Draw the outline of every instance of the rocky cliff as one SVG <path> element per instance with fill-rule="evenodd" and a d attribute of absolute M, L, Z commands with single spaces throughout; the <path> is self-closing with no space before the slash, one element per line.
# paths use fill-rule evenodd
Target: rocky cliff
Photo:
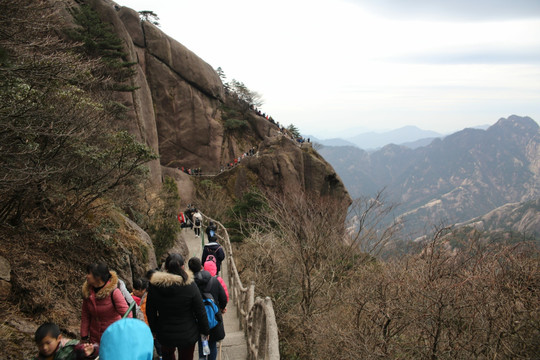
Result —
<path fill-rule="evenodd" d="M 180 172 L 179 168 L 202 168 L 203 173 L 217 174 L 221 168 L 251 148 L 260 148 L 264 156 L 251 158 L 247 166 L 258 178 L 258 184 L 283 192 L 295 188 L 323 193 L 331 191 L 337 196 L 348 199 L 348 194 L 331 166 L 313 151 L 302 151 L 290 140 L 280 140 L 278 128 L 272 123 L 252 112 L 243 113 L 247 126 L 241 131 L 231 131 L 224 127 L 224 105 L 236 101 L 225 92 L 220 78 L 211 66 L 179 42 L 163 33 L 158 27 L 146 21 L 142 21 L 136 11 L 107 0 L 90 0 L 89 4 L 99 15 L 101 20 L 112 25 L 116 34 L 125 42 L 128 61 L 136 62 L 136 74 L 130 85 L 137 89 L 129 93 L 117 93 L 117 98 L 129 111 L 123 123 L 119 125 L 137 136 L 159 154 L 160 160 L 150 165 L 152 182 L 159 185 L 164 174 L 176 178 L 182 199 L 187 203 L 194 200 L 195 193 L 188 176 Z M 280 141 L 283 146 L 279 149 L 275 148 L 271 151 L 264 150 Z"/>

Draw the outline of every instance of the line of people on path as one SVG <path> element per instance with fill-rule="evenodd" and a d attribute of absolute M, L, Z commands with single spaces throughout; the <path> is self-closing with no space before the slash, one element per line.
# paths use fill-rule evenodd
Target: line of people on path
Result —
<path fill-rule="evenodd" d="M 221 165 L 220 168 L 219 173 L 226 171 L 224 170 L 229 170 L 233 168 L 238 165 L 241 161 L 247 157 L 254 156 L 257 152 L 256 148 L 252 147 L 247 151 L 241 154 L 240 156 L 236 157 L 225 165 Z M 201 167 L 195 168 L 186 168 L 183 166 L 179 168 L 179 170 L 189 175 L 196 176 L 201 176 L 203 175 Z M 205 174 L 208 175 L 218 175 L 217 174 Z"/>
<path fill-rule="evenodd" d="M 183 166 L 179 169 L 183 172 L 189 175 L 199 176 L 202 175 L 202 170 L 200 167 L 196 168 L 186 168 Z"/>
<path fill-rule="evenodd" d="M 46 323 L 37 328 L 35 339 L 39 354 L 33 359 L 40 360 L 65 359 L 89 359 L 114 360 L 153 359 L 154 348 L 159 359 L 176 360 L 174 351 L 178 351 L 178 360 L 193 359 L 195 344 L 199 342 L 199 359 L 216 359 L 218 353 L 217 344 L 226 337 L 222 314 L 226 313 L 229 296 L 224 280 L 218 276 L 225 254 L 217 239 L 215 224 L 210 223 L 206 230 L 209 241 L 205 246 L 201 258 L 194 257 L 189 260 L 187 270 L 182 255 L 173 253 L 168 256 L 161 270 L 153 269 L 148 271 L 144 278 L 136 279 L 133 284 L 133 292 L 129 294 L 123 281 L 104 263 L 91 264 L 87 268 L 86 279 L 82 287 L 83 298 L 80 329 L 81 341 L 63 339 L 57 324 Z"/>

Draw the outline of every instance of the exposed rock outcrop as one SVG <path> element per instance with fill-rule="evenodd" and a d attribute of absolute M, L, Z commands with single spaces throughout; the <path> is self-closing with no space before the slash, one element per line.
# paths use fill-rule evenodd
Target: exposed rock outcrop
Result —
<path fill-rule="evenodd" d="M 182 198 L 187 203 L 195 197 L 195 190 L 188 177 L 172 169 L 201 167 L 205 173 L 218 173 L 220 168 L 253 147 L 260 148 L 261 158 L 249 160 L 247 168 L 252 174 L 258 177 L 262 186 L 283 192 L 295 187 L 321 194 L 339 191 L 342 197 L 347 193 L 332 168 L 314 151 L 303 151 L 288 139 L 280 138 L 279 128 L 264 118 L 248 111 L 242 113 L 247 125 L 238 133 L 225 129 L 223 117 L 223 107 L 234 106 L 235 99 L 226 95 L 220 78 L 210 65 L 180 43 L 166 35 L 159 28 L 147 21 L 141 21 L 137 12 L 108 0 L 92 0 L 88 3 L 96 10 L 102 21 L 111 24 L 115 32 L 126 44 L 127 61 L 136 62 L 136 73 L 130 85 L 137 89 L 132 92 L 116 94 L 117 100 L 129 109 L 126 119 L 119 125 L 134 134 L 157 152 L 161 158 L 150 165 L 152 182 L 156 184 L 162 181 L 164 175 L 173 177 L 177 181 Z M 240 170 L 236 187 L 239 192 L 244 188 Z"/>
<path fill-rule="evenodd" d="M 298 191 L 315 194 L 320 196 L 329 195 L 339 200 L 342 205 L 342 210 L 344 217 L 352 200 L 339 177 L 331 166 L 323 159 L 309 145 L 300 146 L 295 142 L 283 136 L 268 138 L 261 144 L 257 156 L 245 158 L 237 168 L 220 176 L 220 180 L 229 190 L 233 192 L 233 196 L 239 198 L 247 190 L 254 185 L 271 192 L 285 194 L 290 194 Z"/>
<path fill-rule="evenodd" d="M 147 22 L 141 22 L 137 12 L 123 6 L 116 14 L 123 24 L 124 29 L 131 37 L 125 40 L 135 48 L 140 71 L 134 85 L 148 90 L 150 94 L 141 103 L 141 109 L 153 109 L 155 118 L 152 128 L 157 134 L 161 165 L 178 168 L 182 166 L 193 167 L 203 166 L 214 169 L 219 168 L 223 138 L 223 128 L 219 121 L 219 100 L 224 98 L 224 91 L 220 78 L 212 67 L 180 43 L 165 34 L 155 26 Z"/>

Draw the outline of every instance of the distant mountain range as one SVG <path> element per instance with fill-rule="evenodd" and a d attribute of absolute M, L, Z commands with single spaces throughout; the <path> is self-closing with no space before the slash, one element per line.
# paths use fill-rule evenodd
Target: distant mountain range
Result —
<path fill-rule="evenodd" d="M 540 197 L 535 200 L 519 203 L 509 203 L 497 208 L 482 216 L 457 225 L 459 227 L 469 226 L 481 231 L 502 232 L 511 231 L 517 233 L 521 233 L 528 234 L 537 239 L 537 243 L 540 243 Z"/>
<path fill-rule="evenodd" d="M 391 144 L 401 145 L 413 149 L 427 145 L 436 138 L 441 138 L 446 135 L 433 131 L 421 129 L 415 126 L 406 126 L 398 129 L 382 132 L 368 131 L 370 132 L 363 132 L 351 137 L 323 139 L 320 139 L 313 136 L 304 136 L 310 138 L 313 142 L 318 143 L 324 146 L 354 146 L 369 151 L 376 150 L 386 145 Z M 483 125 L 474 128 L 481 129 L 487 129 L 490 125 Z"/>
<path fill-rule="evenodd" d="M 388 201 L 400 203 L 396 215 L 404 221 L 406 231 L 414 237 L 436 225 L 461 223 L 483 215 L 508 203 L 520 203 L 534 200 L 540 197 L 540 132 L 538 124 L 530 118 L 512 115 L 508 119 L 502 118 L 487 129 L 466 129 L 444 137 L 432 140 L 429 145 L 415 148 L 391 144 L 371 153 L 354 146 L 324 147 L 318 151 L 334 168 L 345 184 L 352 197 L 369 196 L 384 188 Z"/>

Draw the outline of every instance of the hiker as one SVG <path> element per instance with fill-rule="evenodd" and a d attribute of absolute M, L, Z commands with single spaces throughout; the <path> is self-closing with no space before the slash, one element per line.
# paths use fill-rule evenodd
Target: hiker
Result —
<path fill-rule="evenodd" d="M 218 275 L 217 274 L 217 270 L 216 259 L 211 255 L 209 255 L 206 262 L 205 262 L 203 266 L 204 270 L 209 272 L 211 276 L 216 278 L 220 283 L 222 286 L 224 290 L 226 295 L 227 301 L 229 301 L 229 296 L 228 289 L 225 282 L 223 278 Z"/>
<path fill-rule="evenodd" d="M 152 275 L 158 270 L 152 269 L 146 272 L 144 280 L 146 281 L 146 287 L 144 292 L 141 297 L 140 309 L 144 316 L 144 321 L 148 326 L 149 324 L 148 319 L 146 313 L 146 305 L 148 292 L 148 288 L 149 282 L 152 277 Z M 153 335 L 153 340 L 155 349 L 158 356 L 160 360 L 162 359 L 162 353 L 161 346 L 158 340 Z"/>
<path fill-rule="evenodd" d="M 58 325 L 53 323 L 43 323 L 36 331 L 34 335 L 35 342 L 38 348 L 38 354 L 33 360 L 56 360 L 67 359 L 71 360 L 80 359 L 95 359 L 99 353 L 99 347 L 97 344 L 85 343 L 81 343 L 77 340 L 69 340 L 62 337 Z"/>
<path fill-rule="evenodd" d="M 226 312 L 226 308 L 228 300 L 224 289 L 218 280 L 207 271 L 203 270 L 201 264 L 200 259 L 196 257 L 192 257 L 188 263 L 189 269 L 193 272 L 195 281 L 203 298 L 204 298 L 205 294 L 210 294 L 215 303 L 220 311 L 217 316 L 218 320 L 218 324 L 214 328 L 210 329 L 210 336 L 208 340 L 208 344 L 210 349 L 210 353 L 206 359 L 215 360 L 217 357 L 217 343 L 225 338 L 225 332 L 222 314 Z M 198 342 L 199 359 L 204 359 L 202 345 L 202 341 Z"/>
<path fill-rule="evenodd" d="M 101 341 L 99 352 L 99 360 L 152 360 L 153 356 L 153 342 L 152 334 L 148 326 L 144 322 L 137 319 L 128 318 L 119 320 L 108 327 L 103 334 Z"/>
<path fill-rule="evenodd" d="M 205 230 L 206 236 L 207 234 L 207 239 L 209 239 L 214 236 L 216 236 L 217 231 L 217 227 L 215 223 L 212 221 L 211 220 Z"/>
<path fill-rule="evenodd" d="M 137 278 L 133 283 L 133 291 L 131 294 L 132 297 L 138 306 L 140 306 L 142 297 L 146 292 L 148 285 L 148 280 L 144 278 Z"/>
<path fill-rule="evenodd" d="M 194 214 L 193 212 L 192 218 L 193 228 L 196 236 L 200 236 L 201 232 L 202 219 L 202 215 L 200 213 L 197 209 L 194 209 Z"/>
<path fill-rule="evenodd" d="M 87 268 L 86 280 L 82 287 L 83 300 L 81 318 L 80 336 L 82 340 L 89 340 L 90 342 L 99 344 L 101 336 L 107 327 L 114 322 L 121 319 L 128 309 L 128 303 L 118 287 L 118 277 L 115 271 L 110 271 L 105 263 L 90 264 Z"/>
<path fill-rule="evenodd" d="M 193 229 L 193 225 L 192 218 L 194 211 L 190 203 L 187 207 L 186 211 L 184 213 L 186 223 L 189 223 L 189 227 L 192 229 Z"/>
<path fill-rule="evenodd" d="M 211 255 L 215 256 L 217 268 L 217 273 L 219 273 L 221 268 L 221 264 L 225 257 L 225 253 L 223 248 L 217 241 L 217 235 L 209 238 L 209 243 L 205 245 L 203 251 L 201 259 L 201 263 L 204 264 L 207 260 L 207 256 Z"/>
<path fill-rule="evenodd" d="M 146 312 L 150 328 L 162 346 L 163 360 L 175 360 L 175 349 L 178 349 L 179 360 L 192 359 L 195 345 L 201 334 L 209 336 L 209 328 L 208 321 L 202 298 L 191 271 L 184 270 L 184 259 L 180 254 L 174 253 L 168 256 L 165 262 L 166 272 L 158 271 L 153 274 L 150 280 L 146 304 Z"/>
<path fill-rule="evenodd" d="M 123 296 L 128 305 L 128 308 L 134 302 L 134 306 L 132 310 L 133 317 L 136 317 L 142 320 L 144 319 L 139 306 L 133 298 L 131 294 L 128 290 L 126 286 L 124 281 L 120 278 L 118 276 L 118 285 L 117 283 L 118 288 Z M 115 305 L 114 301 L 112 305 Z"/>

